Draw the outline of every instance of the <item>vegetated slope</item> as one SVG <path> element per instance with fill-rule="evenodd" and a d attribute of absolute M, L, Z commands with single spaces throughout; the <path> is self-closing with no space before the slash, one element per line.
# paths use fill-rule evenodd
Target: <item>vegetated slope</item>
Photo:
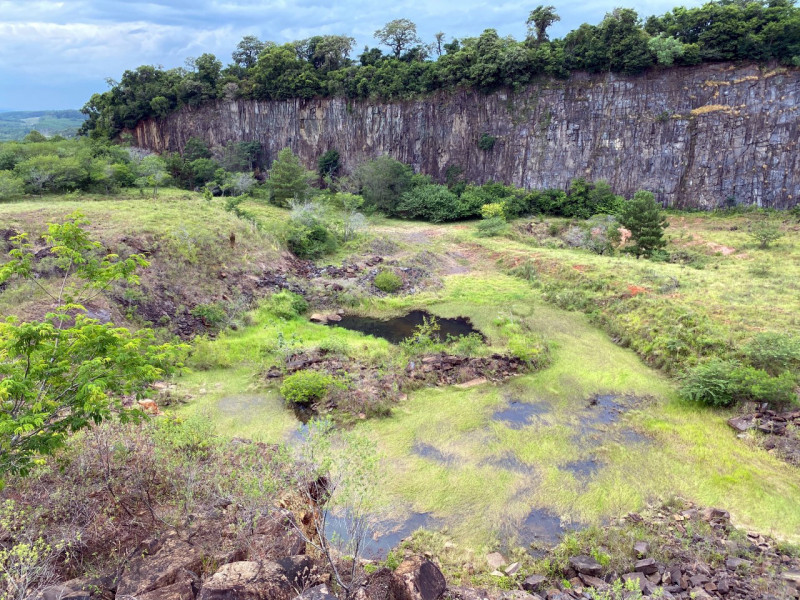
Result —
<path fill-rule="evenodd" d="M 652 190 L 665 205 L 686 208 L 710 208 L 740 203 L 787 209 L 800 199 L 800 155 L 796 151 L 800 130 L 796 98 L 800 96 L 800 69 L 721 64 L 650 71 L 640 76 L 574 74 L 569 80 L 543 80 L 518 92 L 500 91 L 489 94 L 464 89 L 408 101 L 349 100 L 344 98 L 294 99 L 277 101 L 217 100 L 196 108 L 186 107 L 166 117 L 141 121 L 131 132 L 137 145 L 157 152 L 182 150 L 190 137 L 200 137 L 215 146 L 242 140 L 260 142 L 266 165 L 287 145 L 311 168 L 327 149 L 338 149 L 345 172 L 364 160 L 386 153 L 443 182 L 452 173 L 462 173 L 469 182 L 494 180 L 527 188 L 567 188 L 572 178 L 607 179 L 616 193 L 631 196 L 638 189 Z M 478 145 L 481 137 L 494 143 Z"/>
<path fill-rule="evenodd" d="M 22 111 L 0 112 L 0 141 L 17 140 L 23 139 L 30 131 L 35 130 L 48 137 L 58 135 L 65 137 L 71 137 L 77 134 L 78 130 L 87 118 L 79 110 L 47 110 L 45 111 Z"/>
<path fill-rule="evenodd" d="M 43 286 L 58 286 L 62 277 L 41 237 L 47 223 L 60 222 L 76 210 L 89 218 L 91 232 L 107 249 L 124 257 L 133 253 L 143 255 L 151 264 L 141 272 L 141 285 L 115 285 L 87 306 L 90 317 L 114 323 L 160 327 L 186 338 L 229 325 L 257 298 L 272 289 L 263 278 L 283 263 L 275 238 L 223 209 L 220 201 L 206 202 L 193 193 L 164 189 L 156 202 L 132 194 L 103 199 L 88 195 L 69 200 L 52 201 L 52 197 L 0 206 L 0 250 L 5 261 L 7 252 L 13 245 L 12 236 L 27 231 L 36 252 L 35 268 Z M 49 307 L 46 295 L 33 284 L 0 287 L 0 313 L 16 315 L 23 319 L 40 318 Z"/>

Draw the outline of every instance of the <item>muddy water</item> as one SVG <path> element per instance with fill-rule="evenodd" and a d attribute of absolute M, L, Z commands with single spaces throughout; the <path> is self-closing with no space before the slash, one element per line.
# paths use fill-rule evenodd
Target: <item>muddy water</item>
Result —
<path fill-rule="evenodd" d="M 469 319 L 461 317 L 455 318 L 445 318 L 435 317 L 426 311 L 416 310 L 401 316 L 389 319 L 379 319 L 345 314 L 339 322 L 330 322 L 329 325 L 356 331 L 369 335 L 382 338 L 394 344 L 398 344 L 415 333 L 416 328 L 425 322 L 435 318 L 439 328 L 438 334 L 439 341 L 445 341 L 448 336 L 457 337 L 469 335 L 474 333 L 483 336 L 478 330 L 474 328 Z"/>

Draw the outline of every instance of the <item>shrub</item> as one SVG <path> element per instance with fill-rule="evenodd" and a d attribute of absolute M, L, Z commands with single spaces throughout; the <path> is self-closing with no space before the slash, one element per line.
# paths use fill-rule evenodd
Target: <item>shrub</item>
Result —
<path fill-rule="evenodd" d="M 307 225 L 297 222 L 292 222 L 289 226 L 287 241 L 287 246 L 289 250 L 299 258 L 312 259 L 334 252 L 338 246 L 337 239 L 329 230 L 326 226 L 321 223 L 316 223 L 312 225 Z"/>
<path fill-rule="evenodd" d="M 301 404 L 309 404 L 323 399 L 328 393 L 334 382 L 333 378 L 329 375 L 310 370 L 296 372 L 286 377 L 280 388 L 280 392 L 286 401 Z"/>
<path fill-rule="evenodd" d="M 411 167 L 400 162 L 388 156 L 383 156 L 363 164 L 357 169 L 356 176 L 361 185 L 361 191 L 366 207 L 375 210 L 379 210 L 391 214 L 395 214 L 395 210 L 402 195 L 410 188 L 413 174 Z"/>
<path fill-rule="evenodd" d="M 271 313 L 280 318 L 287 319 L 292 319 L 304 313 L 308 308 L 308 304 L 304 298 L 298 294 L 287 290 L 283 290 L 272 295 L 269 299 L 267 303 L 268 308 Z"/>
<path fill-rule="evenodd" d="M 720 407 L 726 407 L 742 401 L 764 402 L 774 405 L 782 405 L 791 404 L 796 398 L 794 390 L 797 381 L 790 373 L 785 372 L 776 377 L 770 376 L 766 371 L 749 366 L 743 366 L 737 361 L 714 358 L 693 368 L 684 378 L 682 393 L 685 398 L 702 404 Z"/>
<path fill-rule="evenodd" d="M 746 357 L 753 366 L 763 370 L 774 376 L 784 371 L 791 370 L 800 371 L 800 339 L 784 334 L 772 332 L 766 332 L 756 335 L 751 342 L 745 346 L 744 351 Z"/>
<path fill-rule="evenodd" d="M 403 284 L 402 278 L 392 271 L 387 269 L 382 269 L 375 277 L 373 281 L 375 287 L 384 292 L 388 293 L 392 293 L 400 289 Z"/>
<path fill-rule="evenodd" d="M 493 202 L 482 205 L 480 212 L 483 219 L 500 218 L 505 220 L 506 216 L 506 206 L 504 202 Z"/>
<path fill-rule="evenodd" d="M 751 238 L 759 243 L 759 248 L 763 249 L 767 249 L 772 242 L 776 241 L 784 236 L 778 225 L 765 218 L 763 219 L 755 220 L 750 223 L 748 228 L 748 232 Z"/>
<path fill-rule="evenodd" d="M 422 219 L 436 223 L 461 219 L 472 215 L 469 210 L 465 210 L 460 198 L 450 191 L 445 185 L 428 184 L 416 187 L 409 191 L 404 193 L 397 207 L 396 213 L 408 218 Z"/>
<path fill-rule="evenodd" d="M 227 320 L 227 314 L 224 306 L 219 303 L 209 303 L 207 304 L 199 304 L 191 310 L 191 314 L 196 317 L 201 319 L 206 327 L 215 328 L 220 327 Z"/>
<path fill-rule="evenodd" d="M 702 404 L 714 406 L 729 406 L 735 403 L 737 390 L 736 384 L 732 376 L 733 371 L 738 367 L 738 363 L 715 358 L 696 366 L 685 376 L 681 392 L 685 398 Z"/>
<path fill-rule="evenodd" d="M 487 133 L 483 133 L 480 137 L 477 144 L 480 149 L 484 151 L 488 151 L 492 150 L 496 142 L 496 138 Z"/>
<path fill-rule="evenodd" d="M 318 171 L 321 177 L 332 177 L 336 175 L 340 167 L 340 153 L 335 149 L 331 149 L 324 153 L 318 160 Z"/>

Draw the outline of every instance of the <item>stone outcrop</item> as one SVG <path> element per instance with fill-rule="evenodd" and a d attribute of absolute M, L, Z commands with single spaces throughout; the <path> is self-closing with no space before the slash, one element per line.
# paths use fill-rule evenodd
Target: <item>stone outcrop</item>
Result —
<path fill-rule="evenodd" d="M 607 179 L 616 192 L 630 197 L 638 188 L 653 191 L 666 206 L 709 208 L 735 203 L 781 208 L 797 205 L 800 194 L 800 102 L 800 70 L 773 66 L 718 64 L 650 71 L 638 76 L 574 73 L 569 80 L 543 80 L 518 92 L 500 91 L 488 95 L 469 89 L 441 92 L 422 99 L 390 102 L 331 98 L 279 101 L 221 100 L 196 108 L 185 108 L 163 119 L 141 121 L 132 132 L 136 145 L 155 151 L 180 151 L 191 136 L 202 137 L 215 147 L 231 142 L 256 140 L 262 144 L 265 162 L 269 164 L 283 147 L 290 146 L 308 167 L 314 168 L 320 155 L 332 147 L 340 151 L 345 173 L 363 161 L 386 153 L 443 182 L 450 167 L 461 169 L 469 182 L 500 181 L 529 189 L 566 188 L 572 178 Z M 497 138 L 492 150 L 481 150 L 476 141 L 485 133 Z"/>

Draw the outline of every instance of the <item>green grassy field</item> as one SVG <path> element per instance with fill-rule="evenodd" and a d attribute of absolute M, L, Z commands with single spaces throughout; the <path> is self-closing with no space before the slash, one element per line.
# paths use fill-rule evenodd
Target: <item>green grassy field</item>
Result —
<path fill-rule="evenodd" d="M 539 510 L 567 524 L 600 524 L 652 502 L 677 496 L 730 510 L 735 524 L 800 542 L 800 478 L 797 470 L 756 446 L 738 439 L 724 422 L 732 413 L 698 408 L 679 399 L 674 375 L 700 357 L 690 339 L 700 330 L 732 352 L 760 330 L 797 334 L 800 327 L 800 232 L 790 219 L 781 225 L 786 235 L 769 250 L 756 249 L 745 233 L 748 216 L 672 215 L 670 250 L 686 249 L 688 264 L 659 263 L 565 248 L 554 238 L 514 233 L 510 237 L 476 238 L 474 222 L 442 226 L 372 218 L 367 235 L 323 263 L 379 253 L 403 265 L 428 264 L 434 284 L 415 294 L 393 296 L 351 295 L 348 310 L 361 315 L 389 316 L 421 307 L 440 317 L 466 317 L 486 335 L 491 350 L 502 352 L 547 342 L 552 360 L 545 369 L 495 384 L 417 389 L 396 405 L 388 418 L 356 420 L 352 430 L 373 440 L 381 457 L 382 484 L 378 502 L 387 515 L 400 519 L 414 513 L 429 513 L 461 544 L 479 551 L 494 546 L 499 535 L 510 541 L 531 511 Z M 352 359 L 372 364 L 391 364 L 399 352 L 387 342 L 342 329 L 310 323 L 306 318 L 278 319 L 263 305 L 250 313 L 246 327 L 194 341 L 193 370 L 176 378 L 177 394 L 187 402 L 172 409 L 182 416 L 200 415 L 213 420 L 220 434 L 273 442 L 293 442 L 299 424 L 263 371 L 292 352 L 335 343 Z M 194 194 L 166 189 L 157 202 L 132 195 L 31 200 L 0 206 L 4 227 L 25 226 L 39 232 L 45 223 L 79 209 L 93 222 L 92 230 L 105 240 L 117 240 L 126 235 L 148 236 L 170 250 L 163 256 L 208 296 L 219 280 L 207 274 L 258 263 L 267 268 L 279 260 L 285 211 L 251 201 L 243 204 L 261 228 L 224 211 L 221 199 L 206 203 Z M 615 395 L 624 409 L 610 416 L 589 403 L 595 395 Z M 532 414 L 521 424 L 494 417 L 514 401 Z M 0 293 L 0 310 L 12 312 L 21 291 Z M 532 267 L 527 278 L 510 272 L 528 262 Z M 230 231 L 237 235 L 236 252 L 226 244 Z"/>

